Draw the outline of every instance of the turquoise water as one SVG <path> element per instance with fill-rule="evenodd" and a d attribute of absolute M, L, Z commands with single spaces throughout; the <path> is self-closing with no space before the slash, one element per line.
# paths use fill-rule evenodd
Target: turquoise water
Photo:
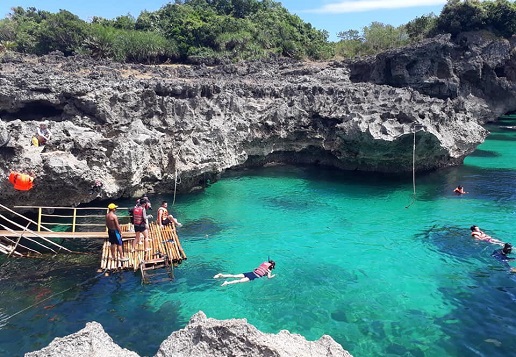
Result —
<path fill-rule="evenodd" d="M 95 276 L 99 260 L 97 254 L 34 260 L 22 259 L 0 260 L 0 355 L 14 356 L 46 346 L 55 337 L 75 333 L 91 320 L 100 322 L 117 344 L 143 355 L 154 356 L 160 343 L 174 331 L 184 327 L 192 315 L 201 309 L 213 319 L 245 318 L 262 331 L 274 333 L 286 328 L 313 341 L 328 333 L 355 356 L 508 356 L 516 349 L 516 278 L 489 255 L 497 246 L 471 240 L 468 229 L 474 223 L 495 237 L 516 243 L 513 231 L 516 216 L 515 199 L 516 131 L 505 128 L 516 123 L 516 118 L 506 118 L 499 125 L 488 127 L 492 134 L 462 166 L 416 176 L 417 200 L 413 201 L 412 176 L 397 177 L 359 173 L 349 173 L 319 168 L 280 166 L 232 173 L 202 192 L 177 198 L 172 210 L 184 225 L 179 232 L 188 260 L 175 270 L 176 282 L 141 286 L 139 274 L 127 272 L 91 280 L 82 285 L 74 286 Z M 221 287 L 222 280 L 211 279 L 218 272 L 238 273 L 251 270 L 269 256 L 277 262 L 276 278 L 256 280 L 250 283 Z M 458 183 L 471 193 L 460 197 L 451 194 Z M 10 318 L 14 313 L 49 297 L 46 301 Z M 163 197 L 151 197 L 156 208 Z"/>

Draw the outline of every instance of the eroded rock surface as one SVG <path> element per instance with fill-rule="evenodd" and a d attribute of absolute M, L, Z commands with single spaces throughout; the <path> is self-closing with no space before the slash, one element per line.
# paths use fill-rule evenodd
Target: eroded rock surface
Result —
<path fill-rule="evenodd" d="M 0 65 L 0 142 L 0 175 L 6 178 L 11 170 L 31 173 L 36 177 L 34 188 L 28 192 L 17 192 L 4 180 L 0 194 L 0 201 L 12 204 L 67 205 L 90 202 L 95 199 L 89 189 L 97 179 L 103 183 L 101 198 L 129 197 L 145 192 L 169 193 L 176 189 L 180 192 L 188 192 L 216 179 L 227 169 L 275 162 L 321 164 L 349 170 L 392 172 L 411 172 L 413 132 L 417 130 L 416 171 L 431 170 L 458 164 L 484 140 L 487 133 L 478 123 L 494 119 L 503 112 L 516 110 L 514 42 L 493 39 L 473 40 L 458 44 L 443 36 L 417 46 L 378 56 L 373 60 L 352 63 L 336 62 L 327 63 L 261 62 L 207 67 L 123 65 L 77 57 L 65 58 L 58 54 L 42 57 L 27 57 L 9 54 L 2 57 Z M 48 120 L 54 136 L 45 147 L 30 147 L 30 138 L 43 118 Z"/>
<path fill-rule="evenodd" d="M 346 351 L 328 335 L 324 335 L 317 341 L 307 341 L 303 336 L 283 330 L 276 334 L 267 334 L 260 331 L 243 319 L 218 320 L 207 317 L 201 310 L 192 317 L 189 323 L 184 329 L 174 332 L 161 345 L 155 357 L 167 357 L 171 356 L 182 357 L 242 357 L 246 356 L 297 357 L 351 357 L 351 355 Z"/>
<path fill-rule="evenodd" d="M 442 35 L 424 41 L 414 46 L 385 52 L 375 57 L 363 58 L 350 64 L 350 77 L 353 82 L 366 82 L 404 88 L 409 87 L 432 97 L 447 99 L 463 98 L 466 107 L 474 113 L 476 119 L 483 123 L 515 109 L 516 101 L 516 36 L 509 40 L 495 37 L 487 32 L 465 32 L 452 39 L 450 35 Z"/>
<path fill-rule="evenodd" d="M 238 357 L 259 356 L 282 357 L 353 357 L 329 336 L 325 335 L 316 341 L 307 341 L 303 336 L 283 330 L 276 334 L 266 334 L 258 330 L 244 319 L 217 320 L 212 318 L 207 318 L 204 312 L 200 311 L 191 318 L 187 326 L 183 329 L 172 333 L 161 345 L 155 356 L 160 357 Z M 73 356 L 124 357 L 138 357 L 137 353 L 122 348 L 115 344 L 99 323 L 95 322 L 89 322 L 86 327 L 78 332 L 62 338 L 56 338 L 46 347 L 38 351 L 27 353 L 24 357 L 69 357 Z"/>
<path fill-rule="evenodd" d="M 56 338 L 46 347 L 38 351 L 26 353 L 24 357 L 68 357 L 77 356 L 100 357 L 140 357 L 137 353 L 122 348 L 115 344 L 111 338 L 104 330 L 102 326 L 96 322 L 88 322 L 85 328 L 73 334 L 60 338 Z"/>

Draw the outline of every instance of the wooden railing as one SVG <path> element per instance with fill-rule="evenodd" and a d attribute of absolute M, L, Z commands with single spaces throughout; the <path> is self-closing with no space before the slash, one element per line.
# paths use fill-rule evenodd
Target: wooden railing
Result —
<path fill-rule="evenodd" d="M 53 246 L 66 251 L 71 252 L 70 250 L 46 238 L 30 229 L 29 228 L 30 224 L 37 223 L 32 220 L 1 204 L 0 205 L 0 209 L 7 211 L 16 216 L 28 222 L 25 227 L 22 225 L 1 214 L 0 215 L 0 228 L 14 235 L 18 239 L 14 241 L 6 236 L 2 237 L 9 243 L 9 247 L 0 243 L 1 252 L 9 255 L 13 254 L 20 255 L 23 255 L 15 250 L 20 247 L 28 251 L 31 251 L 38 254 L 42 254 L 35 250 L 20 244 L 20 240 L 24 238 L 39 246 L 43 247 L 57 254 L 57 251 L 50 246 Z M 48 246 L 39 241 L 26 236 L 27 233 L 31 233 L 42 241 L 49 244 Z M 22 231 L 17 231 L 9 227 L 9 226 L 20 229 Z M 51 230 L 41 225 L 46 231 L 51 231 Z"/>
<path fill-rule="evenodd" d="M 103 231 L 106 229 L 105 222 L 105 215 L 107 212 L 107 208 L 103 207 L 63 207 L 41 206 L 15 206 L 16 209 L 37 209 L 37 222 L 32 221 L 37 225 L 37 231 L 39 232 L 43 229 L 48 231 L 52 231 L 47 227 L 54 226 L 64 226 L 71 227 L 71 232 L 75 233 L 79 229 L 82 227 L 99 227 L 98 231 Z M 94 223 L 78 223 L 82 219 L 92 219 L 98 221 Z M 103 214 L 80 214 L 85 211 L 97 211 Z M 57 210 L 62 211 L 66 211 L 66 214 L 58 214 L 54 212 Z M 126 208 L 119 207 L 120 211 L 128 209 Z M 60 219 L 64 219 L 66 221 L 57 221 Z M 123 216 L 118 218 L 123 221 Z"/>

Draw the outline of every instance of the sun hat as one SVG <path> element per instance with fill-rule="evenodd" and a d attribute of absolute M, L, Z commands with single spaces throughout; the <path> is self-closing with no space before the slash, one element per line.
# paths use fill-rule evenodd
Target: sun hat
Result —
<path fill-rule="evenodd" d="M 108 205 L 108 209 L 113 210 L 117 208 L 118 206 L 113 203 L 111 203 Z"/>

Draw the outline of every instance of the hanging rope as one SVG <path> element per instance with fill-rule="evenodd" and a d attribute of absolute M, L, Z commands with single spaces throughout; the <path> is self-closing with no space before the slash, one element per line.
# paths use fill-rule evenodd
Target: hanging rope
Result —
<path fill-rule="evenodd" d="M 412 174 L 413 192 L 412 201 L 404 208 L 409 208 L 416 200 L 416 192 L 415 173 L 415 159 L 416 139 L 416 128 L 414 124 L 413 131 L 413 141 L 412 160 Z"/>
<path fill-rule="evenodd" d="M 175 165 L 175 171 L 174 186 L 174 190 L 172 206 L 174 206 L 176 198 L 177 186 L 178 181 L 177 178 L 177 165 Z"/>
<path fill-rule="evenodd" d="M 413 193 L 414 197 L 416 196 L 416 192 L 415 175 L 415 158 L 416 140 L 416 131 L 414 128 L 413 142 L 413 146 L 412 163 L 413 189 Z"/>

